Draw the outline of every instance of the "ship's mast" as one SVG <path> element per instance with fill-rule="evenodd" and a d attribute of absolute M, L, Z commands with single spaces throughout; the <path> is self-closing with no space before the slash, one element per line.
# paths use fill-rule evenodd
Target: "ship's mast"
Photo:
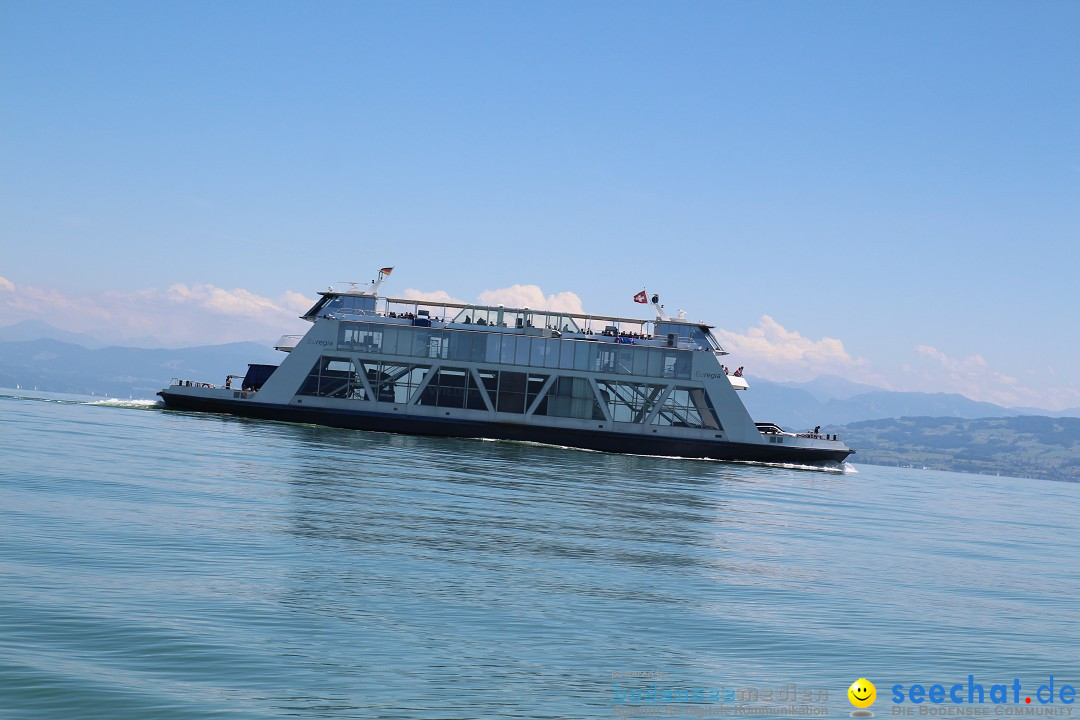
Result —
<path fill-rule="evenodd" d="M 657 320 L 662 321 L 666 321 L 670 319 L 663 310 L 663 305 L 660 304 L 660 298 L 658 293 L 653 293 L 651 297 L 651 303 L 657 315 Z"/>
<path fill-rule="evenodd" d="M 393 266 L 381 268 L 379 271 L 377 279 L 372 281 L 370 286 L 360 294 L 376 296 L 379 288 L 388 276 L 389 277 L 393 269 Z"/>

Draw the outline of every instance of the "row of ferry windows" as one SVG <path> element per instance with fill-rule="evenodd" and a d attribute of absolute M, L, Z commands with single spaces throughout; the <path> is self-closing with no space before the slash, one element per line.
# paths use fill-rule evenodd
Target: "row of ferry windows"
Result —
<path fill-rule="evenodd" d="M 703 388 L 677 387 L 665 395 L 666 385 L 601 380 L 596 383 L 599 396 L 587 377 L 555 377 L 544 393 L 550 375 L 544 374 L 480 369 L 475 374 L 467 368 L 438 367 L 433 371 L 432 366 L 358 361 L 345 357 L 324 356 L 315 363 L 300 390 L 300 395 L 376 401 L 403 405 L 411 403 L 448 408 L 488 410 L 488 403 L 497 412 L 524 413 L 535 404 L 534 415 L 605 420 L 601 404 L 605 404 L 612 421 L 642 424 L 652 416 L 651 424 L 683 427 L 722 429 Z M 433 372 L 425 386 L 424 379 Z"/>
<path fill-rule="evenodd" d="M 579 340 L 554 339 L 504 333 L 434 330 L 425 328 L 399 327 L 369 323 L 341 323 L 338 340 L 338 350 L 391 354 L 416 357 L 598 372 L 646 377 L 690 379 L 691 351 L 665 348 L 654 348 Z"/>

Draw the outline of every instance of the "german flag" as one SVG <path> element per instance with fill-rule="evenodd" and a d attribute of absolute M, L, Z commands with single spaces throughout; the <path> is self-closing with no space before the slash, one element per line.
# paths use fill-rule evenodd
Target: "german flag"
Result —
<path fill-rule="evenodd" d="M 384 267 L 379 270 L 380 276 L 388 276 L 392 273 L 393 267 Z"/>

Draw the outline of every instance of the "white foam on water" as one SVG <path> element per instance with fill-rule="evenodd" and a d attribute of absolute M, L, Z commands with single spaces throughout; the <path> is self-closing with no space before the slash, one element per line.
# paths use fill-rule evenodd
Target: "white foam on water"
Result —
<path fill-rule="evenodd" d="M 159 399 L 133 399 L 107 398 L 109 399 L 80 403 L 85 405 L 115 407 L 138 409 L 155 409 L 164 407 L 164 403 Z"/>
<path fill-rule="evenodd" d="M 53 393 L 42 391 L 26 392 L 28 391 L 14 392 L 0 390 L 0 398 L 11 400 L 16 400 L 67 405 L 75 405 L 117 407 L 139 409 L 159 409 L 164 407 L 164 403 L 160 399 L 128 398 L 107 397 L 99 400 L 80 395 Z"/>

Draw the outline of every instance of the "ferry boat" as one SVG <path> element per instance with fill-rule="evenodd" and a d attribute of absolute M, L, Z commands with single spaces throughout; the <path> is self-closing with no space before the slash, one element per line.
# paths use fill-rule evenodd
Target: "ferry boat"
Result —
<path fill-rule="evenodd" d="M 499 306 L 380 297 L 378 291 L 393 268 L 384 268 L 370 285 L 325 290 L 302 318 L 313 324 L 304 336 L 283 336 L 274 347 L 287 354 L 279 365 L 251 364 L 243 377 L 229 375 L 223 385 L 175 378 L 159 394 L 167 407 L 384 432 L 536 442 L 609 452 L 793 464 L 841 462 L 853 452 L 836 435 L 786 432 L 776 424 L 753 421 L 737 393 L 750 388 L 740 372 L 731 375 L 721 362 L 728 353 L 718 344 L 710 325 L 668 317 L 657 295 L 637 294 L 634 301 L 651 304 L 657 316 L 651 320 Z"/>

